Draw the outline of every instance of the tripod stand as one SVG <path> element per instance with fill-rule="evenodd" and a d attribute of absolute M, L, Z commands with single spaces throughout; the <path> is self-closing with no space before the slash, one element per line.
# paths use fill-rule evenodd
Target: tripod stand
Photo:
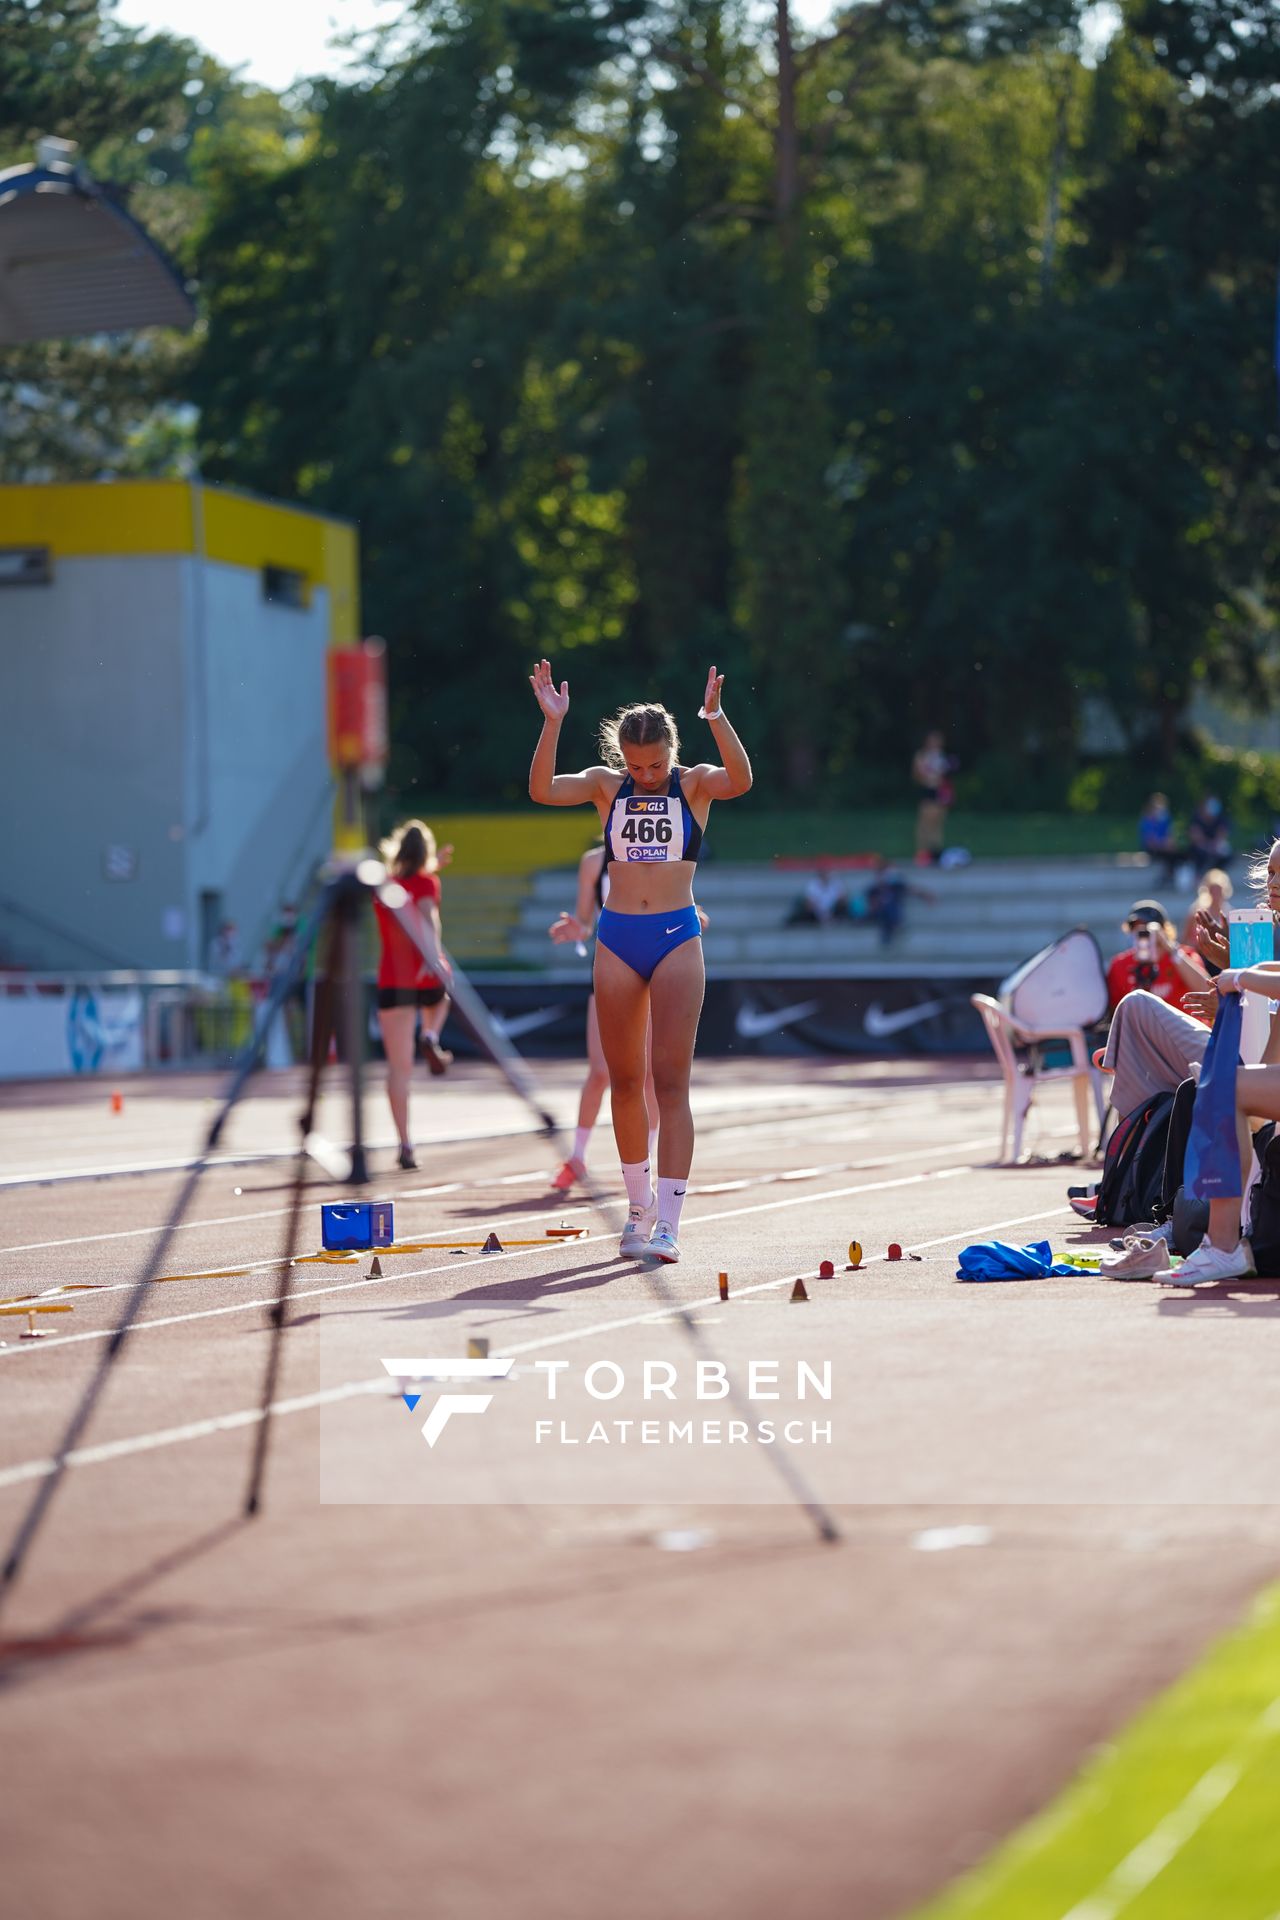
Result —
<path fill-rule="evenodd" d="M 557 1162 L 564 1157 L 564 1142 L 520 1055 L 499 1028 L 462 970 L 432 943 L 406 892 L 374 859 L 363 859 L 339 869 L 326 884 L 314 916 L 275 981 L 222 1104 L 138 1278 L 127 1297 L 122 1317 L 69 1421 L 48 1474 L 41 1481 L 0 1570 L 0 1604 L 16 1579 L 132 1330 L 148 1290 L 161 1271 L 168 1249 L 221 1138 L 228 1119 L 263 1060 L 270 1026 L 301 979 L 311 947 L 323 938 L 325 956 L 316 982 L 307 1088 L 299 1125 L 300 1139 L 282 1248 L 278 1294 L 270 1310 L 271 1333 L 244 1512 L 248 1518 L 261 1510 L 274 1398 L 280 1370 L 308 1161 L 316 1164 L 334 1180 L 362 1186 L 368 1178 L 362 1123 L 364 1011 L 359 952 L 360 923 L 364 902 L 376 895 L 395 915 L 428 966 L 448 972 L 450 997 L 486 1054 L 533 1115 Z M 323 1068 L 335 1032 L 347 1057 L 351 1103 L 351 1142 L 344 1152 L 317 1134 L 314 1122 Z M 794 1501 L 808 1514 L 822 1540 L 839 1539 L 833 1520 L 813 1496 L 787 1450 L 778 1443 L 768 1456 Z M 658 1304 L 676 1316 L 692 1346 L 704 1356 L 713 1350 L 694 1320 L 675 1298 L 658 1263 L 644 1263 Z M 587 1199 L 602 1221 L 612 1227 L 611 1205 L 593 1183 L 587 1184 Z M 735 1390 L 729 1400 L 743 1413 Z"/>
<path fill-rule="evenodd" d="M 172 1240 L 223 1137 L 228 1120 L 262 1062 L 271 1025 L 301 981 L 313 946 L 324 939 L 324 961 L 316 982 L 307 1088 L 300 1124 L 300 1141 L 283 1246 L 279 1294 L 271 1312 L 272 1334 L 264 1382 L 263 1413 L 259 1420 L 245 1513 L 258 1512 L 266 1457 L 267 1410 L 277 1382 L 308 1159 L 316 1162 L 333 1178 L 360 1185 L 368 1179 L 362 1129 L 363 1039 L 358 937 L 361 906 L 382 869 L 372 862 L 374 873 L 362 875 L 360 866 L 341 868 L 326 884 L 311 922 L 304 928 L 290 958 L 274 980 L 252 1036 L 236 1066 L 230 1086 L 123 1308 L 123 1313 L 71 1417 L 55 1455 L 52 1471 L 41 1481 L 0 1570 L 0 1599 L 17 1578 L 34 1538 L 133 1329 L 148 1290 L 161 1271 Z M 344 1153 L 316 1134 L 314 1121 L 322 1070 L 336 1028 L 350 1068 L 351 1145 Z"/>

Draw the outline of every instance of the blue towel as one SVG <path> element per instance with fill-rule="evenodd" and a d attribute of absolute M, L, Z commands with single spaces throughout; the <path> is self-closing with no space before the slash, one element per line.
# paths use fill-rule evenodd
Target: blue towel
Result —
<path fill-rule="evenodd" d="M 1236 1087 L 1243 1012 L 1241 994 L 1225 994 L 1220 996 L 1198 1083 L 1184 1161 L 1183 1184 L 1189 1196 L 1202 1200 L 1237 1197 L 1242 1193 L 1242 1174 L 1237 1133 Z"/>
<path fill-rule="evenodd" d="M 999 1241 L 972 1244 L 960 1252 L 957 1279 L 972 1281 L 999 1281 L 1060 1276 L 1080 1277 L 1080 1269 L 1067 1264 L 1054 1263 L 1050 1243 L 1046 1240 L 1018 1248 Z"/>

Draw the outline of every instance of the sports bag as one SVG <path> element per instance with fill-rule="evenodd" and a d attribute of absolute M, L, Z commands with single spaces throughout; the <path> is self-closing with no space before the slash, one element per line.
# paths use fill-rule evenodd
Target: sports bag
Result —
<path fill-rule="evenodd" d="M 1101 1179 L 1093 1190 L 1081 1188 L 1068 1189 L 1068 1199 L 1075 1213 L 1096 1225 L 1123 1226 L 1154 1220 L 1162 1198 L 1168 1130 L 1175 1094 L 1167 1091 L 1152 1095 L 1119 1121 L 1106 1145 Z"/>

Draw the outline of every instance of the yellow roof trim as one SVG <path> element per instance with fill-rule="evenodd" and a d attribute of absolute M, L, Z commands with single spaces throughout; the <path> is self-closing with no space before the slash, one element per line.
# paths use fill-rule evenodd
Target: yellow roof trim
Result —
<path fill-rule="evenodd" d="M 331 645 L 349 644 L 359 638 L 358 541 L 354 525 L 331 517 L 223 488 L 177 480 L 124 480 L 107 482 L 0 487 L 0 547 L 45 546 L 57 557 L 204 554 L 210 561 L 257 570 L 268 564 L 303 573 L 313 587 L 325 587 L 329 593 Z"/>

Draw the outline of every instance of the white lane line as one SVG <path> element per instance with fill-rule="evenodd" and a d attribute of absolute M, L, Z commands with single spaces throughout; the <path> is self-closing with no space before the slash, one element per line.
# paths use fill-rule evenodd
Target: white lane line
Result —
<path fill-rule="evenodd" d="M 157 1225 L 124 1230 L 84 1235 L 21 1245 L 0 1247 L 0 1255 L 104 1243 L 134 1237 L 156 1236 L 163 1231 L 163 1226 Z M 287 1206 L 268 1210 L 182 1222 L 175 1228 L 174 1232 L 286 1217 L 290 1210 Z M 424 1194 L 455 1191 L 463 1183 L 454 1183 L 449 1187 L 422 1190 Z M 414 1196 L 396 1194 L 391 1196 L 394 1205 L 403 1199 Z M 132 1282 L 114 1283 L 111 1290 L 118 1290 Z M 474 1186 L 491 1185 L 491 1182 L 475 1182 Z M 246 1260 L 238 1263 L 246 1266 L 254 1263 Z M 561 1211 L 575 1210 L 571 1207 L 562 1207 Z M 531 1216 L 512 1217 L 518 1225 L 518 1219 Z M 306 1201 L 305 1206 L 314 1205 L 314 1201 Z M 550 1207 L 548 1215 L 557 1209 Z M 460 1226 L 459 1231 L 466 1231 L 465 1226 Z M 540 1214 L 533 1218 L 548 1217 Z"/>
<path fill-rule="evenodd" d="M 1207 1769 L 1182 1799 L 1116 1867 L 1096 1891 L 1071 1908 L 1063 1920 L 1113 1920 L 1144 1892 L 1185 1848 L 1234 1789 L 1260 1749 L 1280 1733 L 1280 1696 L 1273 1700 L 1216 1763 Z"/>
<path fill-rule="evenodd" d="M 0 1177 L 0 1190 L 137 1176 L 190 1170 L 197 1164 L 198 1154 L 192 1153 L 185 1157 L 72 1169 L 59 1168 L 31 1169 Z M 415 1144 L 425 1149 L 534 1137 L 540 1129 L 530 1125 L 498 1130 L 490 1128 L 456 1134 L 420 1137 Z M 206 1161 L 209 1171 L 297 1158 L 297 1147 L 269 1149 L 263 1148 L 236 1154 L 220 1154 Z M 386 1138 L 379 1136 L 364 1142 L 370 1152 L 394 1152 L 398 1143 L 394 1136 Z"/>
<path fill-rule="evenodd" d="M 261 1408 L 247 1409 L 143 1435 L 74 1450 L 65 1457 L 68 1467 L 99 1464 L 260 1423 L 263 1416 Z M 395 1387 L 385 1376 L 379 1380 L 345 1383 L 342 1387 L 271 1403 L 269 1412 L 274 1417 L 310 1410 L 317 1407 Z M 0 1472 L 0 1488 L 50 1476 L 58 1465 L 51 1457 Z"/>
<path fill-rule="evenodd" d="M 967 1165 L 922 1172 L 886 1181 L 866 1183 L 726 1210 L 686 1221 L 687 1230 L 725 1220 L 814 1204 L 829 1198 L 844 1198 L 908 1187 L 930 1181 L 959 1177 L 973 1170 Z M 439 1275 L 443 1269 L 438 1265 L 383 1274 L 380 1278 L 360 1278 L 323 1287 L 293 1290 L 290 1297 L 293 1302 Z M 274 1298 L 242 1301 L 185 1313 L 135 1320 L 132 1333 L 257 1310 L 268 1310 L 276 1304 Z M 479 1255 L 452 1265 L 443 1270 L 452 1275 L 481 1265 L 491 1269 L 501 1261 L 527 1257 L 529 1248 L 499 1254 Z M 73 1344 L 113 1338 L 117 1328 L 106 1327 L 58 1337 L 57 1346 L 60 1350 Z M 37 1343 L 0 1349 L 0 1363 L 32 1349 Z M 613 1234 L 591 1234 L 573 1243 L 578 1247 L 612 1240 Z"/>
<path fill-rule="evenodd" d="M 716 1119 L 733 1113 L 735 1109 L 714 1103 L 695 1112 L 697 1123 L 709 1133 L 725 1139 L 757 1133 L 764 1125 L 809 1125 L 822 1123 L 838 1112 L 857 1117 L 872 1111 L 879 1113 L 883 1100 L 890 1092 L 899 1111 L 906 1100 L 936 1102 L 943 1093 L 966 1095 L 970 1088 L 987 1089 L 997 1083 L 960 1081 L 937 1087 L 890 1087 L 869 1090 L 854 1085 L 821 1090 L 802 1111 L 783 1107 L 781 1114 L 720 1129 Z M 82 1168 L 29 1169 L 0 1177 L 0 1190 L 190 1170 L 197 1162 L 193 1153 L 186 1158 L 112 1164 Z M 416 1144 L 424 1149 L 535 1137 L 541 1130 L 530 1124 L 505 1128 L 420 1137 Z M 236 1154 L 220 1154 L 206 1163 L 211 1170 L 296 1158 L 296 1147 L 273 1149 L 263 1148 Z M 372 1151 L 394 1151 L 396 1140 L 378 1138 L 365 1144 Z M 566 1120 L 561 1131 L 572 1130 Z"/>
<path fill-rule="evenodd" d="M 66 1456 L 67 1467 L 98 1464 L 260 1422 L 263 1409 L 253 1408 L 74 1451 Z M 597 1322 L 587 1328 L 572 1330 L 507 1347 L 502 1357 L 515 1358 L 550 1346 L 568 1344 L 625 1327 L 648 1323 L 720 1304 L 717 1295 L 639 1314 Z M 267 1410 L 272 1417 L 316 1408 L 363 1395 L 381 1393 L 393 1398 L 394 1386 L 383 1377 L 345 1383 L 304 1396 L 272 1402 Z M 972 1237 L 988 1237 L 1006 1227 L 1050 1217 L 1063 1211 L 1060 1204 L 1040 1212 L 970 1228 L 913 1246 L 914 1251 Z M 21 1463 L 0 1472 L 0 1489 L 47 1476 L 56 1470 L 57 1462 L 50 1457 Z M 815 1276 L 815 1269 L 736 1290 L 740 1296 L 778 1289 Z M 942 1175 L 922 1175 L 883 1185 L 898 1186 Z M 350 1290 L 342 1286 L 312 1291 L 331 1292 Z M 797 1204 L 791 1200 L 772 1203 L 779 1208 Z M 749 1208 L 737 1212 L 760 1212 L 770 1208 Z M 951 1170 L 958 1174 L 969 1171 L 968 1167 Z"/>
<path fill-rule="evenodd" d="M 73 1236 L 39 1242 L 0 1246 L 0 1256 L 111 1242 L 162 1233 L 163 1223 L 149 1226 Z M 486 1179 L 397 1192 L 389 1196 L 394 1201 L 432 1197 L 463 1190 L 478 1190 L 550 1179 L 544 1168 L 493 1179 Z M 692 1187 L 692 1193 L 711 1194 L 739 1190 L 769 1182 L 814 1177 L 822 1173 L 844 1170 L 837 1165 L 759 1176 L 736 1181 Z M 291 1209 L 284 1207 L 181 1222 L 174 1230 L 183 1231 L 286 1217 Z M 845 1164 L 851 1169 L 863 1170 L 892 1163 L 903 1156 L 896 1153 Z M 983 1144 L 983 1138 L 975 1137 L 937 1147 L 934 1153 L 965 1151 Z M 861 1138 L 863 1134 L 841 1135 L 841 1140 Z"/>

